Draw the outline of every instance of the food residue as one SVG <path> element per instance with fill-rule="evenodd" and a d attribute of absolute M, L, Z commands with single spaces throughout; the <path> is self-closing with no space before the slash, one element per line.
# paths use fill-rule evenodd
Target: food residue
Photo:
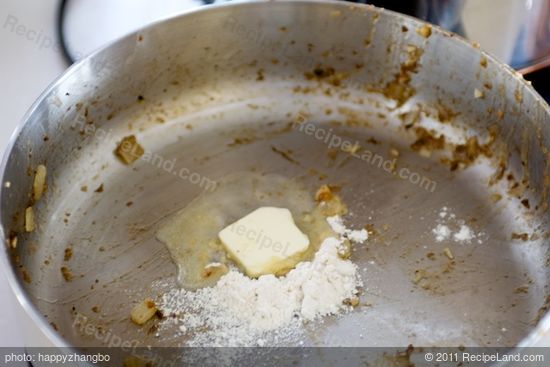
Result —
<path fill-rule="evenodd" d="M 44 165 L 40 165 L 38 166 L 37 166 L 34 180 L 33 185 L 33 196 L 34 200 L 39 201 L 42 196 L 46 188 L 46 173 L 47 171 L 45 166 Z"/>
<path fill-rule="evenodd" d="M 35 219 L 33 207 L 27 207 L 25 211 L 25 231 L 29 233 L 34 231 L 35 229 Z"/>
<path fill-rule="evenodd" d="M 432 32 L 431 26 L 427 24 L 425 24 L 420 27 L 416 29 L 416 33 L 425 38 L 431 37 L 430 36 Z"/>
<path fill-rule="evenodd" d="M 62 275 L 65 281 L 70 282 L 73 278 L 73 276 L 70 270 L 67 266 L 62 266 L 60 269 Z"/>
<path fill-rule="evenodd" d="M 130 313 L 131 321 L 138 325 L 143 325 L 153 317 L 157 312 L 157 308 L 155 303 L 152 299 L 148 298 L 134 306 Z"/>
<path fill-rule="evenodd" d="M 68 246 L 64 251 L 64 261 L 69 261 L 72 257 L 73 251 L 72 246 Z"/>
<path fill-rule="evenodd" d="M 138 143 L 136 138 L 134 135 L 130 135 L 123 138 L 117 147 L 115 151 L 116 156 L 125 164 L 129 165 L 139 159 L 145 152 L 142 146 Z"/>

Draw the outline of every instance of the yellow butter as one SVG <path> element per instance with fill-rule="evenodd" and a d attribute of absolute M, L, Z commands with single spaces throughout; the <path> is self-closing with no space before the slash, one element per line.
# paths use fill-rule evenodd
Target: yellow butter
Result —
<path fill-rule="evenodd" d="M 308 248 L 310 243 L 309 239 L 296 225 L 289 210 L 285 208 L 267 207 L 261 207 L 223 229 L 218 235 L 229 256 L 243 269 L 248 276 L 253 277 L 268 274 L 282 275 L 292 268 L 300 261 L 300 257 Z"/>

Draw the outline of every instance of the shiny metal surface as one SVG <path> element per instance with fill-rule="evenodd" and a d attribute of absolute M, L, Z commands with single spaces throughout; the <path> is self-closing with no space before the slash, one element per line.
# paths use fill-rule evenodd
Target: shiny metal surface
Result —
<path fill-rule="evenodd" d="M 533 345 L 549 331 L 550 319 L 543 316 L 550 277 L 547 239 L 550 116 L 548 105 L 514 72 L 461 39 L 435 28 L 427 38 L 417 34 L 423 22 L 372 7 L 332 2 L 282 1 L 233 4 L 203 9 L 153 25 L 123 39 L 78 63 L 50 87 L 30 111 L 4 158 L 0 197 L 3 238 L 17 232 L 17 248 L 4 247 L 1 258 L 18 298 L 32 318 L 59 345 L 91 346 L 108 344 L 107 334 L 141 345 L 176 346 L 186 341 L 164 328 L 158 337 L 130 323 L 128 315 L 132 305 L 148 296 L 155 298 L 175 285 L 176 269 L 165 247 L 154 238 L 158 224 L 198 195 L 207 183 L 235 170 L 273 172 L 297 178 L 314 191 L 322 181 L 342 185 L 342 195 L 353 214 L 348 221 L 357 228 L 370 223 L 377 233 L 366 246 L 355 248 L 352 259 L 360 265 L 368 306 L 321 324 L 307 324 L 305 345 L 388 346 L 442 346 Z M 445 134 L 447 141 L 463 141 L 470 135 L 485 141 L 489 130 L 497 131 L 491 157 L 464 170 L 450 171 L 436 156 L 420 155 L 409 148 L 417 137 L 403 120 L 420 113 L 422 124 Z M 289 126 L 298 116 L 355 142 L 390 161 L 392 148 L 400 152 L 397 166 L 436 184 L 426 186 L 340 152 L 334 162 L 325 143 Z M 450 208 L 476 231 L 481 242 L 460 245 L 436 243 L 432 233 L 442 207 Z M 22 212 L 29 204 L 33 170 L 39 163 L 48 166 L 48 192 L 35 206 L 38 229 L 29 235 L 22 231 Z M 113 151 L 122 137 L 133 134 L 157 160 L 154 164 L 143 159 L 128 167 L 116 160 Z M 401 105 L 383 95 L 402 73 L 411 78 L 408 91 L 412 96 Z M 333 67 L 339 79 L 311 79 L 312 71 Z M 506 165 L 506 179 L 487 185 L 499 162 Z M 422 50 L 417 70 L 410 65 L 410 50 Z M 451 246 L 455 259 L 452 267 L 442 254 L 444 246 Z M 533 234 L 527 242 L 512 238 L 512 232 Z M 69 267 L 74 279 L 67 283 L 59 269 Z M 272 147 L 292 153 L 291 161 L 274 152 Z M 419 269 L 426 272 L 428 281 L 414 281 Z M 95 332 L 80 327 L 84 316 Z M 64 260 L 65 248 L 72 247 L 72 258 Z M 244 137 L 250 140 L 248 144 L 233 144 Z M 495 193 L 502 193 L 503 199 L 494 203 Z"/>
<path fill-rule="evenodd" d="M 372 4 L 417 17 L 480 43 L 483 49 L 525 74 L 550 65 L 550 0 L 410 0 L 405 2 L 393 0 L 361 0 L 352 2 Z M 120 1 L 116 3 L 101 1 L 70 1 L 64 21 L 64 34 L 71 54 L 75 59 L 79 59 L 107 42 L 156 20 L 204 5 L 202 2 L 193 0 L 181 1 L 167 0 L 157 1 L 154 5 L 145 1 Z M 89 29 L 99 25 L 100 31 L 90 34 Z M 223 3 L 224 0 L 215 3 Z"/>
<path fill-rule="evenodd" d="M 425 1 L 416 1 L 415 15 L 432 23 L 440 25 L 444 28 L 460 34 L 473 41 L 479 42 L 484 49 L 496 56 L 502 61 L 519 70 L 524 74 L 550 65 L 550 0 L 499 0 L 495 1 L 473 0 L 427 0 Z"/>

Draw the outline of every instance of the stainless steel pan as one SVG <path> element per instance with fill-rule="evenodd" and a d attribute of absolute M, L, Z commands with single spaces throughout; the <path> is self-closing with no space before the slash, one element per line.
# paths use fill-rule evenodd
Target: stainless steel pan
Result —
<path fill-rule="evenodd" d="M 232 4 L 203 9 L 152 25 L 101 50 L 73 66 L 41 96 L 15 134 L 3 161 L 1 199 L 2 230 L 7 242 L 1 257 L 14 291 L 35 323 L 58 345 L 97 346 L 108 344 L 107 333 L 141 345 L 176 346 L 184 342 L 165 329 L 160 335 L 132 325 L 128 316 L 132 305 L 147 296 L 157 297 L 175 284 L 176 269 L 165 247 L 154 238 L 160 222 L 181 208 L 214 181 L 231 172 L 251 169 L 297 177 L 313 191 L 323 182 L 338 184 L 353 216 L 347 219 L 353 227 L 369 226 L 374 232 L 366 246 L 354 248 L 353 258 L 360 266 L 365 284 L 364 303 L 371 304 L 321 325 L 309 325 L 305 345 L 344 346 L 531 346 L 544 338 L 550 326 L 546 312 L 550 285 L 548 232 L 550 118 L 548 106 L 518 74 L 462 39 L 414 19 L 369 6 L 313 1 L 281 1 Z M 465 222 L 478 236 L 469 243 L 437 242 L 432 232 L 444 206 Z M 296 122 L 313 123 L 341 138 L 359 142 L 361 151 L 379 155 L 386 165 L 351 156 L 309 133 L 294 127 Z M 142 159 L 129 166 L 119 163 L 113 152 L 121 138 L 133 134 L 156 161 Z M 48 168 L 47 193 L 35 204 L 30 196 L 35 168 L 42 163 Z M 33 204 L 37 230 L 26 234 L 23 227 L 24 209 Z M 81 328 L 77 318 L 85 317 L 95 332 Z M 432 140 L 444 133 L 445 148 Z M 70 282 L 63 278 L 62 266 L 73 276 Z M 446 246 L 452 250 L 453 260 L 443 254 Z M 71 259 L 64 259 L 67 247 L 72 249 Z"/>

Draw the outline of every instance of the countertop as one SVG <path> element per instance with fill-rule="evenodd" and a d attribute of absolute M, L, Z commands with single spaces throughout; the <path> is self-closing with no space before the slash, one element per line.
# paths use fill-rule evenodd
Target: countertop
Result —
<path fill-rule="evenodd" d="M 0 150 L 3 152 L 12 133 L 29 107 L 46 87 L 60 74 L 65 70 L 66 65 L 59 51 L 54 47 L 55 41 L 55 11 L 58 0 L 3 0 L 0 6 L 0 43 L 2 51 L 0 61 L 0 85 L 0 111 L 2 111 L 2 121 L 0 125 Z M 6 281 L 4 273 L 0 271 L 0 296 L 2 300 L 0 304 L 0 347 L 15 347 L 24 345 L 21 332 L 16 313 L 17 302 Z"/>

